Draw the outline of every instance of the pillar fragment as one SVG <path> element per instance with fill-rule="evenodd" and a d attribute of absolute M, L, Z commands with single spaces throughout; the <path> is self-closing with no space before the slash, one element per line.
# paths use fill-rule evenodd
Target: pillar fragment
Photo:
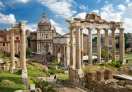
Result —
<path fill-rule="evenodd" d="M 113 28 L 112 31 L 112 60 L 115 61 L 116 59 L 116 48 L 115 35 L 115 30 L 117 29 Z"/>
<path fill-rule="evenodd" d="M 82 30 L 78 29 L 76 32 L 76 69 L 80 69 L 81 67 L 81 39 L 79 38 L 81 38 L 80 34 L 81 35 L 80 31 Z"/>
<path fill-rule="evenodd" d="M 125 49 L 124 36 L 124 29 L 122 28 L 120 28 L 119 32 L 120 30 L 120 39 L 119 37 L 120 41 L 119 43 L 120 45 L 119 44 L 120 54 L 119 52 L 120 56 L 119 59 L 122 64 L 124 60 Z"/>
<path fill-rule="evenodd" d="M 15 44 L 14 39 L 15 41 L 14 36 L 14 30 L 13 29 L 9 32 L 11 32 L 11 38 L 10 43 L 10 47 L 11 59 L 11 71 L 13 74 L 13 72 L 15 68 Z"/>
<path fill-rule="evenodd" d="M 100 63 L 101 63 L 101 36 L 100 31 L 102 30 L 98 29 L 97 30 L 97 62 Z"/>
<path fill-rule="evenodd" d="M 92 64 L 92 29 L 88 28 L 88 33 L 89 33 L 88 37 L 89 35 L 88 43 L 89 47 L 89 51 L 88 56 L 89 64 Z"/>
<path fill-rule="evenodd" d="M 22 71 L 22 79 L 25 85 L 28 87 L 28 77 L 27 73 L 26 60 L 26 35 L 25 24 L 23 23 L 21 23 L 19 24 L 20 28 L 20 36 L 21 40 L 20 38 L 21 42 L 21 46 L 20 44 L 21 48 L 20 53 L 20 59 Z"/>
<path fill-rule="evenodd" d="M 105 33 L 105 45 L 104 43 L 105 47 L 105 51 L 106 53 L 105 58 L 105 62 L 108 62 L 109 60 L 109 38 L 108 29 L 104 29 Z"/>

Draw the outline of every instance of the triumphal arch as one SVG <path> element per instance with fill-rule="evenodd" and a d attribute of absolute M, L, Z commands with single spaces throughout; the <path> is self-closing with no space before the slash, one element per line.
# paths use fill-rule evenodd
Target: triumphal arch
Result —
<path fill-rule="evenodd" d="M 124 51 L 125 53 L 124 46 L 124 32 L 123 23 L 121 22 L 107 21 L 103 19 L 99 16 L 94 13 L 93 13 L 85 15 L 87 16 L 84 18 L 86 19 L 74 18 L 72 20 L 68 20 L 68 21 L 70 25 L 69 30 L 70 28 L 70 58 L 69 73 L 69 77 L 72 81 L 76 81 L 77 78 L 79 74 L 80 69 L 81 69 L 83 58 L 83 45 L 86 43 L 83 43 L 83 34 L 82 30 L 85 29 L 87 29 L 88 33 L 88 52 L 88 60 L 89 64 L 93 65 L 92 54 L 92 35 L 93 29 L 97 31 L 97 62 L 100 63 L 102 62 L 101 57 L 101 30 L 105 31 L 104 32 L 105 41 L 105 49 L 106 53 L 105 60 L 106 62 L 110 60 L 116 60 L 116 48 L 115 35 L 115 31 L 118 30 L 119 32 L 119 61 L 122 63 L 124 60 Z M 112 43 L 112 51 L 111 49 L 112 56 L 113 57 L 109 58 L 108 54 L 110 50 L 109 49 L 109 32 L 107 31 L 111 31 Z"/>

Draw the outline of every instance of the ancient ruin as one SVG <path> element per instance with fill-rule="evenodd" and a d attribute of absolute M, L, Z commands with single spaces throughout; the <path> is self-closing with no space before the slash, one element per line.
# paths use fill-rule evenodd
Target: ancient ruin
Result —
<path fill-rule="evenodd" d="M 112 31 L 112 58 L 111 58 L 114 62 L 116 59 L 116 52 L 115 35 L 115 31 L 118 30 L 119 30 L 120 34 L 120 43 L 119 60 L 121 64 L 124 60 L 124 29 L 122 25 L 122 22 L 119 22 L 107 21 L 103 19 L 99 16 L 93 13 L 89 14 L 87 14 L 85 19 L 73 18 L 72 20 L 68 20 L 68 21 L 70 25 L 69 30 L 70 28 L 70 58 L 69 75 L 70 79 L 75 82 L 78 77 L 80 73 L 79 72 L 81 68 L 83 60 L 82 61 L 83 55 L 83 45 L 86 44 L 82 42 L 83 37 L 82 33 L 83 34 L 82 30 L 85 28 L 87 29 L 88 33 L 88 42 L 89 46 L 88 51 L 88 61 L 91 66 L 93 64 L 92 57 L 92 35 L 93 29 L 96 30 L 97 30 L 97 63 L 102 63 L 101 58 L 101 30 L 104 30 L 105 38 L 105 49 L 107 53 L 106 58 L 105 56 L 105 60 L 107 63 L 110 59 L 108 55 L 109 49 L 109 38 L 108 40 L 109 31 Z M 75 35 L 76 34 L 78 35 Z"/>

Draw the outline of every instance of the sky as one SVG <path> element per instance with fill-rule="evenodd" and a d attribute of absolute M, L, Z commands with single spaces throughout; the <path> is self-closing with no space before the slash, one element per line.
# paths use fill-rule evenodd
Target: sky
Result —
<path fill-rule="evenodd" d="M 27 23 L 27 28 L 34 31 L 37 29 L 37 24 L 41 19 L 44 13 L 45 14 L 48 16 L 50 23 L 55 26 L 57 32 L 61 34 L 63 34 L 69 31 L 68 28 L 68 24 L 65 20 L 73 17 L 84 18 L 87 13 L 92 13 L 92 12 L 96 13 L 102 17 L 102 18 L 107 20 L 108 21 L 114 21 L 118 22 L 121 21 L 124 23 L 123 26 L 125 28 L 125 32 L 131 32 L 132 34 L 132 0 L 0 0 L 0 29 L 4 29 L 10 27 L 11 27 L 11 25 L 21 21 L 26 21 Z"/>

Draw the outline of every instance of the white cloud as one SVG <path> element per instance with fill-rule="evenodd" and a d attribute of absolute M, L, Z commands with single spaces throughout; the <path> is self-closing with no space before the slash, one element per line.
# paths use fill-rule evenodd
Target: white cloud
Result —
<path fill-rule="evenodd" d="M 24 3 L 24 4 L 29 2 L 31 0 L 16 0 L 16 2 L 20 3 Z"/>
<path fill-rule="evenodd" d="M 78 18 L 85 19 L 86 13 L 87 12 L 82 12 L 80 13 L 76 15 L 75 14 L 75 18 Z"/>
<path fill-rule="evenodd" d="M 37 29 L 37 24 L 27 24 L 26 29 L 27 29 L 31 31 L 36 31 Z"/>
<path fill-rule="evenodd" d="M 56 31 L 57 32 L 63 35 L 64 34 L 65 34 L 62 27 L 56 22 L 54 20 L 50 19 L 51 24 L 55 27 Z"/>
<path fill-rule="evenodd" d="M 118 4 L 118 9 L 122 11 L 123 11 L 127 8 L 122 4 L 120 4 L 119 6 Z"/>
<path fill-rule="evenodd" d="M 77 12 L 72 9 L 72 3 L 75 1 L 71 0 L 39 0 L 39 2 L 45 6 L 47 6 L 50 10 L 59 15 L 65 18 L 69 18 L 70 17 Z"/>
<path fill-rule="evenodd" d="M 115 22 L 119 21 L 117 22 L 121 21 L 122 17 L 121 14 L 122 16 L 122 12 L 118 11 L 117 11 L 113 8 L 112 4 L 108 4 L 110 5 L 107 5 L 102 8 L 101 9 L 100 13 L 102 18 L 103 18 L 109 21 L 117 21 Z"/>
<path fill-rule="evenodd" d="M 82 10 L 86 11 L 88 8 L 88 6 L 82 5 L 81 4 L 79 8 Z"/>
<path fill-rule="evenodd" d="M 0 23 L 7 24 L 12 24 L 16 23 L 15 15 L 13 14 L 6 15 L 1 13 L 0 14 Z"/>

